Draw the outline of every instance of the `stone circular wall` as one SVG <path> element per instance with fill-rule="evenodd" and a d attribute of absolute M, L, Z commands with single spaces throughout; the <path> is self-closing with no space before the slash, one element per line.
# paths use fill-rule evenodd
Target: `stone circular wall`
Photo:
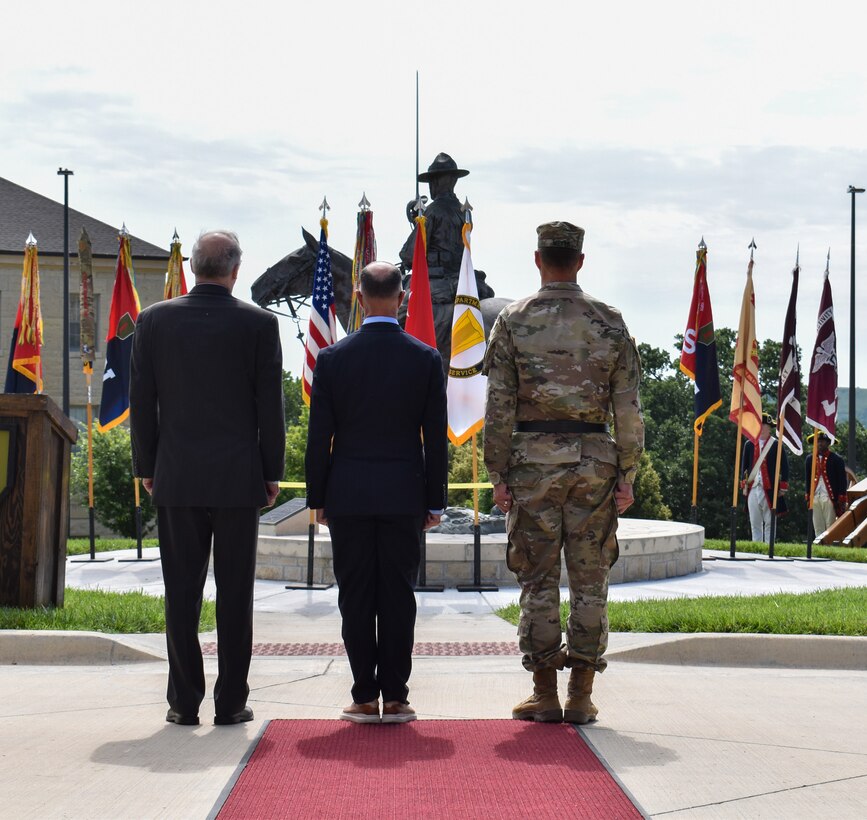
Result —
<path fill-rule="evenodd" d="M 622 518 L 618 528 L 620 556 L 611 571 L 610 583 L 653 580 L 686 575 L 700 571 L 704 538 L 704 527 L 685 523 Z M 471 535 L 429 534 L 427 538 L 426 555 L 426 579 L 428 583 L 450 586 L 473 581 L 473 539 Z M 303 582 L 307 581 L 308 537 L 300 534 L 283 536 L 260 534 L 258 542 L 257 577 L 264 579 Z M 481 536 L 481 583 L 509 586 L 516 584 L 504 561 L 506 537 L 503 533 Z M 314 538 L 313 583 L 329 583 L 334 582 L 330 540 L 326 529 L 322 529 Z M 564 569 L 560 585 L 566 585 Z"/>

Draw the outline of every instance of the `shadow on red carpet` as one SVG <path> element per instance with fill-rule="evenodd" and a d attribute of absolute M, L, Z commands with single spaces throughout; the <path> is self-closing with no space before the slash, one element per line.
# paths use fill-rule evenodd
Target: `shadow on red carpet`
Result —
<path fill-rule="evenodd" d="M 401 725 L 360 725 L 318 720 L 271 720 L 217 816 L 222 820 L 253 818 L 413 818 L 490 818 L 494 820 L 564 818 L 641 818 L 641 814 L 573 727 L 567 724 L 534 724 L 511 721 L 422 721 Z"/>

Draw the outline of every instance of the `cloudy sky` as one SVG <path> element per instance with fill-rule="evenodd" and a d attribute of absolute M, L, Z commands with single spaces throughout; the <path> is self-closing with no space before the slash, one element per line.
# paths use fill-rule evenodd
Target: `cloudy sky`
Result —
<path fill-rule="evenodd" d="M 867 11 L 853 2 L 729 2 L 706 9 L 696 2 L 589 4 L 578 2 L 329 2 L 290 4 L 252 0 L 242 3 L 149 0 L 146 4 L 30 0 L 3 9 L 4 45 L 0 53 L 0 175 L 55 199 L 63 199 L 58 166 L 72 168 L 71 205 L 166 248 L 176 226 L 188 251 L 200 229 L 229 226 L 239 232 L 245 251 L 239 295 L 269 266 L 301 244 L 301 225 L 316 231 L 319 203 L 328 196 L 331 244 L 351 255 L 358 201 L 364 191 L 372 204 L 380 258 L 394 260 L 409 230 L 403 209 L 415 190 L 415 71 L 420 71 L 422 168 L 443 150 L 472 172 L 456 189 L 474 205 L 473 257 L 499 295 L 517 297 L 534 290 L 537 280 L 532 261 L 536 225 L 556 218 L 587 228 L 582 283 L 588 291 L 620 308 L 637 339 L 667 349 L 686 325 L 697 244 L 703 235 L 709 249 L 709 280 L 716 326 L 736 326 L 752 236 L 757 244 L 755 274 L 758 337 L 780 339 L 797 246 L 802 264 L 798 338 L 809 359 L 827 250 L 836 308 L 841 385 L 849 385 L 850 184 L 867 188 Z M 299 373 L 302 348 L 289 321 L 282 325 L 286 366 Z M 867 270 L 867 199 L 864 195 L 857 246 L 859 270 Z M 867 325 L 857 339 L 857 384 L 867 387 Z M 867 316 L 867 278 L 858 277 L 856 314 Z"/>

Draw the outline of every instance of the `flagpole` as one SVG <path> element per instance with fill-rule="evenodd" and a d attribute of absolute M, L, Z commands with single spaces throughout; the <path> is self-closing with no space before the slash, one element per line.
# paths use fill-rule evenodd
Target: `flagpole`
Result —
<path fill-rule="evenodd" d="M 812 456 L 808 503 L 808 526 L 807 559 L 812 559 L 812 548 L 813 540 L 820 534 L 813 531 L 813 538 L 809 538 L 809 526 L 812 521 L 812 512 L 814 504 L 814 497 L 816 485 L 818 438 L 818 428 L 814 428 L 813 441 L 813 451 Z"/>
<path fill-rule="evenodd" d="M 142 526 L 141 505 L 139 481 L 138 477 L 133 477 L 134 484 L 136 523 L 137 551 L 137 559 L 142 560 Z"/>
<path fill-rule="evenodd" d="M 694 448 L 692 494 L 691 519 L 693 524 L 697 524 L 697 503 L 698 481 L 699 442 L 700 437 L 697 430 L 694 429 Z"/>
<path fill-rule="evenodd" d="M 780 478 L 782 458 L 784 414 L 782 408 L 778 413 L 777 447 L 773 499 L 771 510 L 771 525 L 769 539 L 768 558 L 773 560 L 776 532 L 777 505 L 778 503 Z"/>
<path fill-rule="evenodd" d="M 474 527 L 478 532 L 479 526 L 479 503 L 478 472 L 477 434 L 475 432 L 472 437 L 472 464 L 473 476 L 472 480 L 474 485 L 473 491 L 474 513 Z"/>
<path fill-rule="evenodd" d="M 87 416 L 88 438 L 88 487 L 89 521 L 90 555 L 92 561 L 95 557 L 95 519 L 94 496 L 93 455 L 92 420 L 92 373 L 86 372 L 87 394 Z"/>
<path fill-rule="evenodd" d="M 739 363 L 743 368 L 744 383 L 741 388 L 738 412 L 738 427 L 736 443 L 735 464 L 731 517 L 730 540 L 730 554 L 728 560 L 755 560 L 751 557 L 741 559 L 735 558 L 738 503 L 738 492 L 740 484 L 741 460 L 743 428 L 743 415 L 746 391 L 747 361 L 751 354 L 745 342 L 742 346 L 743 361 L 735 364 L 735 369 Z M 750 244 L 750 264 L 748 268 L 748 279 L 751 274 L 756 245 L 753 238 Z M 739 328 L 739 335 L 743 329 Z"/>
<path fill-rule="evenodd" d="M 313 576 L 316 521 L 314 509 L 309 508 L 308 531 L 307 577 L 306 582 L 291 582 L 284 585 L 284 589 L 297 590 L 328 590 L 333 583 L 313 583 Z M 322 210 L 319 254 L 323 253 L 323 243 L 327 252 L 328 222 L 328 212 L 331 208 L 327 201 L 327 197 L 323 195 L 323 200 L 317 210 Z M 312 386 L 313 369 L 302 375 L 302 397 L 306 404 L 310 407 Z M 314 304 L 311 304 L 311 314 L 310 327 L 308 331 L 308 341 L 312 330 L 313 322 L 312 317 L 316 309 Z M 333 336 L 333 327 L 330 333 L 330 339 L 326 344 L 333 344 L 336 340 Z M 305 368 L 307 367 L 306 360 L 308 348 L 305 344 Z M 314 275 L 314 295 L 315 296 L 316 275 Z"/>
<path fill-rule="evenodd" d="M 418 181 L 419 173 L 419 73 L 416 69 L 416 135 L 415 146 L 416 150 L 415 157 L 415 197 L 417 203 L 420 197 L 419 180 Z"/>
<path fill-rule="evenodd" d="M 734 481 L 731 515 L 730 542 L 730 558 L 735 559 L 736 543 L 737 512 L 738 510 L 738 493 L 740 486 L 740 469 L 742 442 L 743 412 L 744 400 L 744 392 L 742 389 L 740 400 L 738 419 L 738 426 L 736 442 Z"/>
<path fill-rule="evenodd" d="M 699 432 L 694 423 L 694 443 L 693 476 L 691 519 L 693 524 L 697 524 L 697 503 L 698 481 L 699 441 Z M 706 245 L 702 235 L 697 251 L 696 277 L 699 274 L 701 261 L 702 251 L 706 251 Z M 696 317 L 690 317 L 690 321 L 695 325 L 697 325 Z M 700 312 L 700 308 L 697 306 L 696 314 Z M 697 367 L 695 377 L 697 380 Z M 696 344 L 699 342 L 696 337 Z"/>

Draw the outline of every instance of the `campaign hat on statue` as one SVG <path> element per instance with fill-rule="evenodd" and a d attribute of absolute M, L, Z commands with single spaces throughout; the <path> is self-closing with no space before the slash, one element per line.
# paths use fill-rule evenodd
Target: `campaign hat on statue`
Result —
<path fill-rule="evenodd" d="M 431 164 L 426 172 L 423 172 L 418 175 L 418 181 L 427 183 L 430 179 L 439 175 L 448 174 L 460 177 L 468 176 L 469 170 L 459 169 L 456 163 L 451 156 L 445 153 L 439 153 Z"/>

